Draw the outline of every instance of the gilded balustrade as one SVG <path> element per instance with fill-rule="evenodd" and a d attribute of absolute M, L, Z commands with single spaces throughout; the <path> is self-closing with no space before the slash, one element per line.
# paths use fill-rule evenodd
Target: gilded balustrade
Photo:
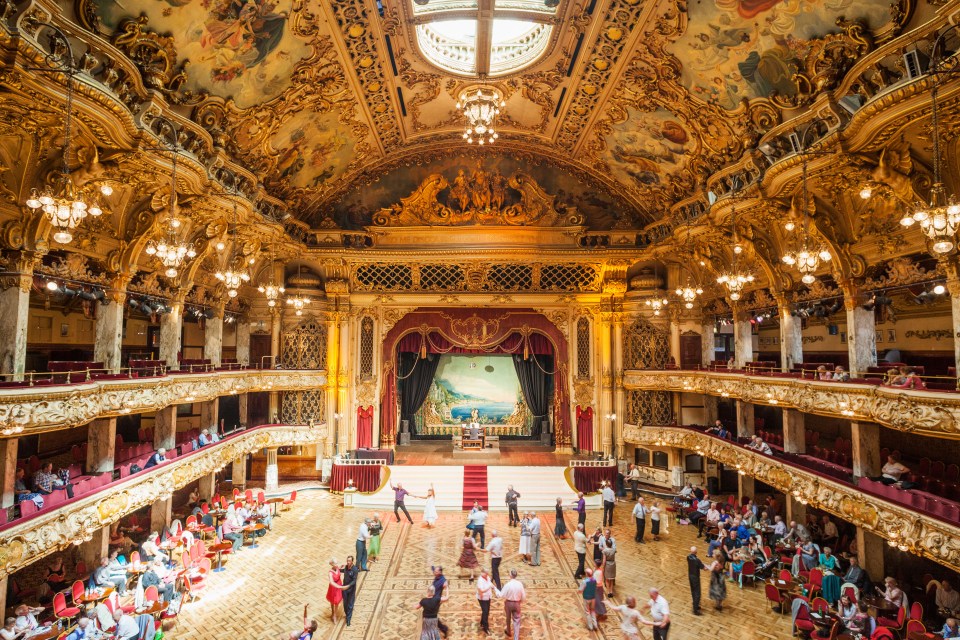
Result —
<path fill-rule="evenodd" d="M 127 414 L 155 411 L 174 404 L 209 401 L 226 395 L 268 391 L 299 391 L 324 388 L 327 381 L 326 372 L 321 370 L 237 370 L 143 378 L 100 380 L 77 384 L 0 389 L 0 435 L 19 436 L 82 425 L 97 419 Z"/>
<path fill-rule="evenodd" d="M 645 446 L 676 447 L 697 452 L 731 467 L 736 467 L 740 473 L 757 479 L 813 507 L 831 513 L 880 536 L 899 548 L 931 559 L 954 570 L 960 570 L 960 527 L 911 511 L 907 507 L 859 492 L 856 488 L 824 477 L 799 467 L 788 465 L 777 459 L 693 430 L 676 427 L 640 427 L 633 425 L 624 425 L 624 439 L 627 443 Z"/>
<path fill-rule="evenodd" d="M 237 459 L 258 450 L 283 446 L 319 444 L 327 438 L 326 424 L 311 427 L 290 425 L 266 425 L 244 431 L 220 442 L 138 474 L 97 493 L 0 531 L 0 577 L 11 573 L 54 552 L 90 539 L 99 529 L 111 525 L 127 514 L 171 496 L 173 492 L 210 473 L 215 472 Z"/>
<path fill-rule="evenodd" d="M 629 389 L 654 390 L 695 393 L 732 398 L 756 404 L 774 405 L 810 413 L 857 421 L 874 422 L 893 429 L 932 436 L 960 439 L 960 394 L 941 391 L 920 391 L 861 384 L 716 372 L 712 371 L 674 371 L 633 370 L 624 372 L 624 388 Z"/>

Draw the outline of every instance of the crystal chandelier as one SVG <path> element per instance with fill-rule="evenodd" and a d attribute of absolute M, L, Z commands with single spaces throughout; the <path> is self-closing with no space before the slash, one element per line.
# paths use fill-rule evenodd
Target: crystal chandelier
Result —
<path fill-rule="evenodd" d="M 497 118 L 505 104 L 502 93 L 494 87 L 469 87 L 461 92 L 456 107 L 463 115 L 467 123 L 463 138 L 470 145 L 476 140 L 479 145 L 492 144 L 499 136 L 495 129 Z"/>
<path fill-rule="evenodd" d="M 149 240 L 145 250 L 148 255 L 155 256 L 164 268 L 164 275 L 168 278 L 176 278 L 186 259 L 193 259 L 197 254 L 193 244 L 180 237 L 179 231 L 183 224 L 183 220 L 177 216 L 177 192 L 176 179 L 178 151 L 174 145 L 172 152 L 171 192 L 165 231 L 156 238 Z M 165 124 L 173 129 L 174 140 L 179 139 L 174 124 L 164 120 Z"/>
<path fill-rule="evenodd" d="M 786 265 L 797 268 L 801 275 L 801 281 L 805 284 L 809 285 L 815 282 L 816 278 L 814 274 L 822 262 L 829 262 L 832 258 L 828 249 L 822 244 L 814 245 L 809 233 L 808 226 L 810 215 L 810 206 L 807 187 L 807 169 L 806 156 L 803 156 L 802 167 L 801 215 L 803 220 L 803 234 L 800 247 L 795 251 L 789 251 L 782 256 L 782 260 Z"/>
<path fill-rule="evenodd" d="M 937 99 L 938 89 L 938 73 L 949 73 L 952 69 L 945 69 L 941 71 L 938 67 L 943 63 L 938 47 L 947 32 L 939 36 L 932 52 L 933 59 L 930 65 L 930 73 L 934 75 L 931 93 L 933 153 L 933 184 L 930 191 L 930 203 L 919 203 L 914 211 L 905 215 L 899 222 L 905 227 L 910 227 L 916 222 L 928 240 L 931 251 L 936 254 L 948 254 L 956 247 L 956 234 L 960 225 L 960 205 L 953 194 L 947 194 L 942 178 L 939 121 L 939 112 Z"/>
<path fill-rule="evenodd" d="M 284 287 L 275 285 L 272 283 L 258 287 L 259 292 L 264 294 L 267 300 L 268 307 L 275 307 L 280 294 L 284 293 L 285 291 Z"/>
<path fill-rule="evenodd" d="M 683 300 L 685 308 L 689 309 L 693 308 L 695 299 L 698 295 L 702 295 L 703 291 L 700 286 L 693 287 L 688 275 L 687 281 L 684 287 L 679 287 L 675 290 L 675 294 Z"/>
<path fill-rule="evenodd" d="M 287 298 L 286 303 L 291 306 L 295 311 L 295 316 L 303 316 L 303 308 L 310 303 L 310 299 L 307 297 L 299 294 Z M 298 282 L 301 272 L 301 266 L 298 264 Z"/>
<path fill-rule="evenodd" d="M 236 258 L 235 254 L 237 238 L 236 233 L 237 209 L 235 201 L 233 207 L 233 227 L 227 233 L 233 237 L 230 253 L 226 261 L 227 266 L 226 270 L 219 270 L 215 273 L 215 277 L 219 280 L 224 283 L 227 293 L 230 298 L 235 298 L 238 294 L 239 287 L 245 282 L 250 282 L 250 276 L 246 269 L 235 269 Z"/>
<path fill-rule="evenodd" d="M 729 296 L 730 300 L 735 301 L 739 300 L 745 285 L 754 282 L 755 278 L 747 269 L 741 269 L 739 262 L 739 256 L 743 253 L 743 248 L 739 241 L 736 224 L 736 211 L 735 206 L 731 209 L 731 217 L 732 233 L 734 244 L 732 249 L 733 257 L 730 272 L 721 274 L 717 279 L 717 283 L 724 285 L 729 292 Z"/>
<path fill-rule="evenodd" d="M 40 25 L 53 31 L 55 38 L 51 36 L 51 43 L 54 53 L 47 56 L 49 60 L 60 63 L 56 71 L 66 74 L 66 103 L 64 125 L 64 140 L 62 156 L 62 169 L 54 187 L 47 186 L 41 191 L 36 188 L 32 188 L 29 196 L 25 202 L 26 206 L 35 211 L 39 209 L 45 214 L 54 230 L 53 240 L 61 244 L 71 243 L 73 236 L 72 231 L 89 215 L 98 218 L 103 212 L 103 205 L 99 196 L 108 196 L 112 194 L 112 187 L 104 184 L 99 187 L 98 192 L 91 195 L 76 187 L 71 177 L 68 157 L 71 149 L 73 86 L 74 76 L 79 72 L 69 40 L 58 28 L 45 23 Z"/>
<path fill-rule="evenodd" d="M 661 311 L 664 307 L 668 305 L 668 301 L 666 297 L 658 297 L 654 298 L 648 299 L 645 302 L 646 306 L 652 307 L 654 316 L 659 316 Z"/>

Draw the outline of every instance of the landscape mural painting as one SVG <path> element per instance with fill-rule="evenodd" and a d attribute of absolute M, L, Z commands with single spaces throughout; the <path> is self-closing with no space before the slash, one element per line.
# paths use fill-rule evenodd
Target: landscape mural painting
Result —
<path fill-rule="evenodd" d="M 439 366 L 425 404 L 425 417 L 428 424 L 461 424 L 475 422 L 485 425 L 523 425 L 527 423 L 528 413 L 511 355 L 486 356 L 456 355 L 441 355 Z"/>

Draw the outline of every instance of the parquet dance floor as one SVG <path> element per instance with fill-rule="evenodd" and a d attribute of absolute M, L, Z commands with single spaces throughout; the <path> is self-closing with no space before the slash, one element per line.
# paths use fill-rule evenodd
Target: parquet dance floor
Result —
<path fill-rule="evenodd" d="M 274 529 L 256 549 L 246 549 L 230 558 L 225 572 L 211 574 L 200 600 L 183 607 L 177 640 L 201 640 L 212 636 L 255 639 L 282 638 L 299 627 L 304 602 L 321 625 L 315 638 L 353 640 L 394 640 L 419 638 L 420 614 L 413 609 L 432 580 L 430 565 L 442 564 L 451 583 L 450 600 L 441 607 L 441 618 L 451 627 L 450 639 L 485 637 L 479 629 L 479 611 L 472 582 L 458 576 L 457 562 L 466 513 L 442 511 L 436 527 L 428 529 L 420 521 L 420 513 L 412 513 L 415 525 L 397 524 L 390 513 L 382 544 L 382 557 L 362 578 L 351 628 L 344 627 L 342 616 L 334 626 L 326 600 L 328 559 L 334 558 L 341 563 L 353 552 L 359 522 L 369 513 L 340 507 L 340 497 L 318 492 L 301 493 L 293 509 L 274 521 Z M 669 601 L 673 617 L 671 640 L 711 638 L 750 640 L 790 637 L 789 615 L 777 615 L 766 610 L 762 586 L 739 588 L 730 582 L 723 612 L 716 612 L 707 597 L 707 574 L 703 574 L 703 617 L 692 616 L 685 557 L 691 544 L 698 543 L 703 558 L 706 544 L 696 538 L 695 528 L 673 525 L 660 542 L 634 543 L 630 502 L 617 505 L 614 535 L 617 541 L 617 602 L 632 594 L 645 601 L 648 587 L 657 586 Z M 576 562 L 571 540 L 559 540 L 553 535 L 554 513 L 540 514 L 543 524 L 541 567 L 528 567 L 518 557 L 519 529 L 507 527 L 506 512 L 493 512 L 487 524 L 488 540 L 492 529 L 498 529 L 506 544 L 501 576 L 516 567 L 529 595 L 524 605 L 521 638 L 542 640 L 621 639 L 618 616 L 610 614 L 599 632 L 587 632 L 573 575 Z M 491 611 L 491 637 L 504 637 L 504 607 L 496 600 Z M 591 512 L 587 525 L 599 524 L 601 512 Z M 481 563 L 488 562 L 488 556 L 480 554 Z"/>

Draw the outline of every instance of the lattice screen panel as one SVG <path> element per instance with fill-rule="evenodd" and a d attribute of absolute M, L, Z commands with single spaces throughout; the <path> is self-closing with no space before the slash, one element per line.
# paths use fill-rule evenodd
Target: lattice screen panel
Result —
<path fill-rule="evenodd" d="M 628 390 L 626 400 L 626 423 L 634 425 L 668 425 L 673 423 L 672 399 L 670 392 L 656 391 Z"/>
<path fill-rule="evenodd" d="M 389 264 L 380 263 L 376 264 L 367 264 L 358 266 L 354 274 L 355 289 L 367 291 L 384 290 L 396 291 L 412 289 L 414 285 L 413 278 L 413 272 L 410 266 L 402 264 Z"/>
<path fill-rule="evenodd" d="M 325 389 L 294 392 L 286 392 L 282 393 L 281 412 L 281 422 L 285 424 L 308 424 L 311 420 L 315 423 L 322 423 L 325 419 Z"/>
<path fill-rule="evenodd" d="M 656 327 L 643 318 L 639 318 L 627 328 L 624 338 L 624 369 L 659 369 L 665 366 L 670 356 L 669 345 L 669 337 L 666 332 Z"/>
<path fill-rule="evenodd" d="M 368 317 L 363 317 L 360 324 L 359 357 L 359 374 L 362 379 L 369 379 L 373 377 L 373 365 L 374 357 L 373 353 L 374 331 L 374 322 L 372 318 Z"/>
<path fill-rule="evenodd" d="M 577 377 L 583 379 L 590 377 L 590 325 L 589 320 L 585 317 L 581 317 L 578 321 L 576 330 L 577 340 L 576 344 L 577 352 Z"/>
<path fill-rule="evenodd" d="M 426 264 L 419 267 L 420 275 L 420 289 L 427 290 L 457 291 L 463 289 L 465 284 L 465 275 L 463 269 L 458 265 Z"/>
<path fill-rule="evenodd" d="M 570 265 L 545 265 L 541 267 L 540 284 L 540 290 L 559 291 L 590 291 L 599 289 L 599 280 L 597 270 L 592 266 L 576 264 Z"/>
<path fill-rule="evenodd" d="M 524 291 L 533 289 L 533 267 L 529 265 L 517 264 L 497 264 L 490 266 L 486 274 L 487 290 L 500 291 Z"/>
<path fill-rule="evenodd" d="M 281 354 L 281 362 L 283 367 L 291 369 L 326 369 L 327 341 L 327 331 L 324 325 L 316 322 L 310 321 L 284 333 L 282 337 Z"/>

